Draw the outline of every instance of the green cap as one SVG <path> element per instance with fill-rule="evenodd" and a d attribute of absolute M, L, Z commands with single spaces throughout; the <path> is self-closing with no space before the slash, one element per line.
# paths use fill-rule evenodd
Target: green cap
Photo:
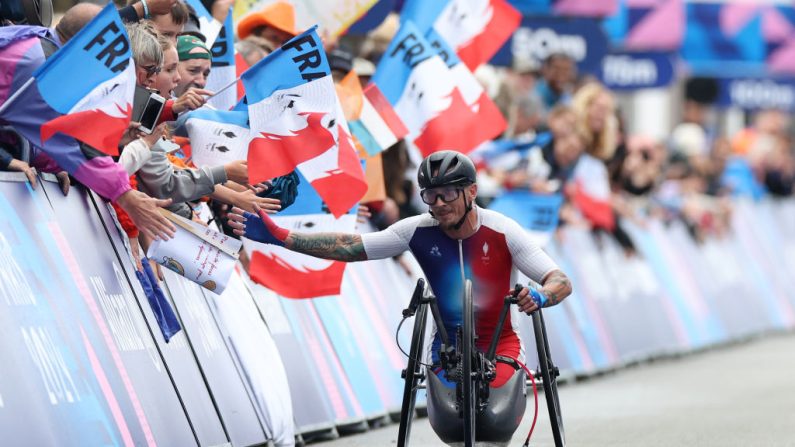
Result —
<path fill-rule="evenodd" d="M 211 54 L 203 41 L 196 37 L 191 35 L 180 35 L 177 40 L 177 48 L 179 60 L 182 61 L 193 59 L 202 59 L 211 60 Z M 201 51 L 196 50 L 198 47 Z"/>

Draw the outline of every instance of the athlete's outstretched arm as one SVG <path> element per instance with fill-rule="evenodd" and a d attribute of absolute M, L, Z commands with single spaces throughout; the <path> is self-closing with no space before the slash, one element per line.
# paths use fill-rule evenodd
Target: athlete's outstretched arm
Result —
<path fill-rule="evenodd" d="M 361 236 L 357 234 L 337 233 L 317 233 L 313 234 L 299 233 L 290 231 L 286 237 L 284 246 L 289 249 L 298 252 L 321 258 L 348 262 L 368 260 L 367 258 Z"/>
<path fill-rule="evenodd" d="M 262 243 L 278 245 L 297 252 L 321 258 L 348 262 L 368 260 L 361 237 L 357 234 L 339 233 L 300 233 L 287 230 L 276 225 L 267 214 L 262 213 L 254 214 L 235 207 L 229 215 L 229 224 L 237 234 Z"/>

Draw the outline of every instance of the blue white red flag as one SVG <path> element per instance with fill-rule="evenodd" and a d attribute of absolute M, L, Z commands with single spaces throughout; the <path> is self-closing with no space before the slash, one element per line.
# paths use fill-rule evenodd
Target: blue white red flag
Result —
<path fill-rule="evenodd" d="M 401 14 L 401 22 L 413 21 L 423 34 L 433 27 L 455 51 L 467 67 L 472 70 L 491 59 L 518 27 L 521 20 L 521 14 L 504 0 L 444 0 L 438 1 L 416 0 L 407 0 Z"/>
<path fill-rule="evenodd" d="M 32 78 L 34 71 L 46 63 L 41 41 L 56 42 L 48 28 L 25 26 L 0 26 L 0 66 L 4 67 L 6 76 L 0 76 L 0 122 L 10 124 L 28 140 L 45 151 L 61 168 L 67 171 L 82 183 L 104 197 L 114 201 L 122 194 L 130 190 L 129 176 L 123 167 L 101 152 L 87 148 L 82 150 L 74 138 L 60 133 L 53 135 L 44 145 L 41 140 L 41 131 L 42 125 L 61 116 L 60 112 L 52 108 L 44 99 Z"/>
<path fill-rule="evenodd" d="M 593 226 L 611 231 L 615 228 L 615 217 L 611 203 L 611 192 L 608 173 L 605 164 L 600 160 L 588 154 L 582 154 L 575 167 L 572 179 L 574 186 L 573 202 L 586 218 Z"/>
<path fill-rule="evenodd" d="M 393 106 L 395 111 L 405 124 L 409 132 L 407 139 L 413 142 L 425 156 L 436 151 L 448 149 L 466 152 L 473 149 L 477 144 L 464 142 L 457 137 L 463 130 L 477 125 L 475 121 L 476 116 L 466 103 L 452 79 L 452 73 L 437 51 L 412 22 L 408 21 L 403 24 L 379 63 L 373 80 Z"/>
<path fill-rule="evenodd" d="M 131 118 L 135 81 L 135 69 L 128 37 L 120 17 L 113 4 L 109 4 L 89 23 L 33 73 L 33 82 L 46 103 L 62 115 L 43 124 L 41 128 L 41 141 L 45 142 L 53 135 L 59 132 L 73 137 L 110 155 L 118 155 L 118 145 L 123 133 L 127 130 Z"/>
<path fill-rule="evenodd" d="M 244 238 L 244 246 L 250 254 L 251 261 L 249 271 L 252 280 L 287 298 L 308 298 L 332 295 L 339 295 L 346 263 L 322 259 L 294 252 L 278 246 L 262 244 Z M 350 210 L 338 219 L 330 214 L 327 206 L 303 177 L 298 185 L 298 194 L 295 203 L 271 218 L 280 226 L 307 233 L 326 232 L 341 232 L 350 233 L 354 231 L 356 223 L 355 208 Z"/>
<path fill-rule="evenodd" d="M 334 215 L 338 217 L 346 213 L 366 192 L 367 186 L 362 168 L 337 96 L 322 43 L 314 27 L 289 41 L 245 72 L 242 77 L 245 88 L 252 136 L 248 154 L 249 179 L 252 184 L 287 174 L 297 168 L 316 190 Z"/>
<path fill-rule="evenodd" d="M 453 134 L 447 135 L 445 146 L 465 148 L 465 151 L 479 146 L 483 143 L 499 136 L 505 131 L 507 124 L 503 115 L 471 71 L 459 58 L 441 35 L 431 28 L 426 34 L 427 39 L 446 63 L 451 73 L 451 80 L 460 96 L 454 92 L 453 102 L 463 101 L 471 112 L 471 116 L 459 118 L 467 122 L 473 122 L 478 124 L 464 127 Z M 445 127 L 449 127 L 449 123 L 441 122 L 438 118 L 428 123 L 428 129 L 439 128 L 440 133 Z M 418 141 L 417 146 L 428 146 L 424 142 Z M 425 133 L 432 135 L 438 132 L 430 131 Z"/>

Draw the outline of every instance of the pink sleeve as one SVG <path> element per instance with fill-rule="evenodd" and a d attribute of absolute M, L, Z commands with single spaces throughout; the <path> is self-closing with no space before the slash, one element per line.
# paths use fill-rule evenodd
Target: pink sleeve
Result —
<path fill-rule="evenodd" d="M 99 156 L 86 161 L 71 173 L 77 180 L 92 190 L 104 197 L 114 202 L 123 194 L 132 189 L 127 172 L 122 165 L 113 161 L 112 157 L 106 156 Z"/>

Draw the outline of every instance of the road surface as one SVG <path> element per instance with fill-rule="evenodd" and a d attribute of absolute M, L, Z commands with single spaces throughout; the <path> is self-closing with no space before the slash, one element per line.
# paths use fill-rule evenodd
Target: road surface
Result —
<path fill-rule="evenodd" d="M 565 418 L 567 445 L 593 447 L 609 446 L 656 447 L 682 446 L 751 447 L 795 446 L 795 333 L 773 335 L 677 358 L 649 362 L 585 380 L 560 386 L 561 403 Z M 312 447 L 368 447 L 396 445 L 397 423 L 360 434 L 342 437 L 332 441 L 310 443 Z M 530 446 L 553 446 L 543 395 L 539 395 L 539 418 Z M 416 419 L 412 431 L 412 446 L 432 446 L 443 445 L 435 436 L 426 418 Z M 510 446 L 521 446 L 532 419 L 533 404 L 530 399 L 526 415 Z"/>

